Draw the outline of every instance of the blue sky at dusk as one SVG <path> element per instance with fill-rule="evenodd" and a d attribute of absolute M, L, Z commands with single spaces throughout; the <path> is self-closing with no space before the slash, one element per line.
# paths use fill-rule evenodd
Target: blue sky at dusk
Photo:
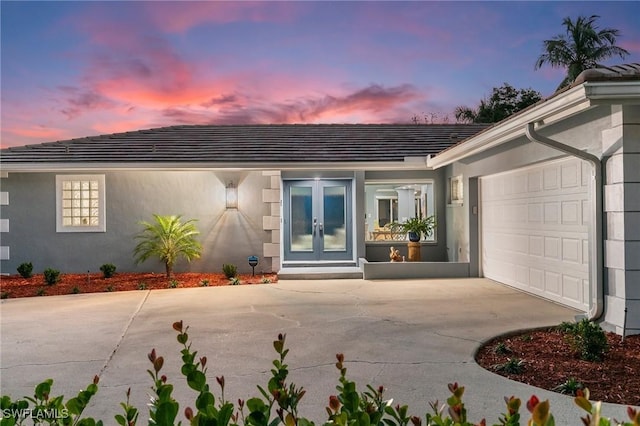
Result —
<path fill-rule="evenodd" d="M 457 105 L 474 106 L 495 87 L 507 82 L 517 88 L 532 88 L 549 97 L 562 79 L 565 71 L 548 68 L 534 71 L 534 62 L 542 50 L 542 41 L 563 32 L 562 18 L 600 14 L 599 26 L 620 29 L 617 44 L 631 52 L 627 59 L 613 58 L 608 64 L 640 62 L 640 2 L 419 2 L 323 2 L 105 1 L 67 2 L 1 1 L 1 143 L 4 147 L 179 124 L 308 123 L 409 123 L 413 115 L 436 114 L 454 121 L 452 112 Z"/>

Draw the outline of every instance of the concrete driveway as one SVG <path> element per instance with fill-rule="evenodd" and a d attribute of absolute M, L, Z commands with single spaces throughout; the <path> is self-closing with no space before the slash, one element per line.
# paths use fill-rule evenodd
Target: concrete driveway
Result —
<path fill-rule="evenodd" d="M 283 281 L 274 285 L 239 286 L 112 293 L 2 300 L 1 307 L 1 394 L 16 397 L 32 394 L 34 386 L 44 378 L 54 378 L 53 394 L 71 397 L 90 382 L 95 374 L 100 375 L 100 391 L 86 414 L 105 420 L 105 424 L 111 424 L 128 387 L 132 388 L 132 403 L 141 410 L 140 424 L 146 424 L 146 408 L 151 381 L 146 371 L 150 366 L 146 354 L 153 348 L 165 358 L 164 373 L 174 385 L 181 414 L 186 406 L 194 404 L 194 392 L 188 389 L 180 372 L 180 347 L 171 326 L 178 319 L 189 325 L 194 348 L 208 357 L 208 381 L 217 394 L 216 376 L 225 375 L 228 400 L 257 396 L 256 384 L 266 384 L 274 355 L 271 342 L 282 332 L 288 335 L 290 379 L 308 390 L 301 406 L 301 414 L 320 423 L 326 419 L 327 396 L 334 394 L 339 372 L 334 367 L 336 353 L 344 353 L 349 375 L 364 392 L 366 384 L 383 385 L 395 403 L 408 404 L 412 414 L 424 415 L 431 400 L 444 401 L 448 395 L 447 383 L 456 381 L 466 386 L 465 399 L 472 421 L 486 416 L 488 423 L 496 422 L 504 407 L 503 396 L 516 395 L 526 400 L 533 392 L 541 399 L 549 399 L 558 425 L 578 424 L 581 413 L 570 398 L 510 381 L 486 371 L 473 362 L 473 352 L 484 339 L 512 330 L 557 324 L 572 319 L 576 312 L 484 279 L 446 280 L 366 281 L 362 280 Z M 605 415 L 626 419 L 624 406 L 605 403 Z"/>

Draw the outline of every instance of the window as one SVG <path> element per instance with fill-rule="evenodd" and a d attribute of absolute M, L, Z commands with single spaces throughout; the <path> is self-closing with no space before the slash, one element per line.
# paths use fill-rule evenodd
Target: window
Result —
<path fill-rule="evenodd" d="M 106 228 L 105 217 L 105 180 L 104 175 L 56 175 L 56 232 L 105 232 Z"/>
<path fill-rule="evenodd" d="M 399 181 L 388 180 L 384 181 L 366 181 L 365 186 L 366 212 L 365 217 L 365 240 L 370 241 L 404 240 L 407 236 L 393 228 L 392 223 L 401 223 L 412 217 L 427 217 L 435 214 L 434 193 L 433 181 Z M 435 233 L 425 239 L 429 241 L 435 241 Z"/>

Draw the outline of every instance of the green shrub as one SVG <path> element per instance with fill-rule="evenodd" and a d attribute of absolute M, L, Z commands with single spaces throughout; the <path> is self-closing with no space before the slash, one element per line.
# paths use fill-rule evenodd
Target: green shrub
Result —
<path fill-rule="evenodd" d="M 271 279 L 266 277 L 262 277 L 261 282 L 263 284 L 267 284 L 271 283 Z"/>
<path fill-rule="evenodd" d="M 81 291 L 79 287 L 78 286 L 74 286 L 71 292 L 73 294 L 79 294 Z"/>
<path fill-rule="evenodd" d="M 583 390 L 585 385 L 572 377 L 571 377 L 561 384 L 552 389 L 553 391 L 574 396 L 576 396 L 579 390 Z"/>
<path fill-rule="evenodd" d="M 495 365 L 493 368 L 496 371 L 500 371 L 509 374 L 520 374 L 524 371 L 525 365 L 524 361 L 516 357 L 508 359 L 505 363 Z"/>
<path fill-rule="evenodd" d="M 17 271 L 20 275 L 22 277 L 26 279 L 31 278 L 32 276 L 33 266 L 31 262 L 27 262 L 20 264 L 17 269 Z"/>
<path fill-rule="evenodd" d="M 147 286 L 146 282 L 140 282 L 137 287 L 138 290 L 147 290 L 148 287 Z"/>
<path fill-rule="evenodd" d="M 566 334 L 569 342 L 574 349 L 579 353 L 581 359 L 594 362 L 602 361 L 608 349 L 608 344 L 606 334 L 599 324 L 585 318 L 576 323 L 562 323 L 560 327 Z"/>
<path fill-rule="evenodd" d="M 36 296 L 45 296 L 46 294 L 45 288 L 41 287 L 36 291 Z"/>
<path fill-rule="evenodd" d="M 233 278 L 237 276 L 237 268 L 235 265 L 231 264 L 223 264 L 222 269 L 223 272 L 225 276 L 229 279 Z"/>
<path fill-rule="evenodd" d="M 5 299 L 9 298 L 10 294 L 10 293 L 6 291 L 2 291 L 4 292 L 0 293 L 0 299 Z"/>
<path fill-rule="evenodd" d="M 110 278 L 114 276 L 116 270 L 116 266 L 115 265 L 110 263 L 107 263 L 100 266 L 100 270 L 103 274 L 104 279 L 105 278 Z"/>
<path fill-rule="evenodd" d="M 240 279 L 237 277 L 232 277 L 234 278 L 230 278 L 230 285 L 240 285 L 241 283 Z"/>
<path fill-rule="evenodd" d="M 225 376 L 214 377 L 221 391 L 216 397 L 208 383 L 207 356 L 198 356 L 189 339 L 188 328 L 180 321 L 173 324 L 180 350 L 182 363 L 180 370 L 189 388 L 197 392 L 192 404 L 182 411 L 189 425 L 247 426 L 315 426 L 312 422 L 301 415 L 298 406 L 305 394 L 305 389 L 289 382 L 286 359 L 289 349 L 285 347 L 286 335 L 280 334 L 273 344 L 277 357 L 272 363 L 271 375 L 266 384 L 257 386 L 257 395 L 244 400 L 238 400 L 237 405 L 225 399 Z M 337 394 L 329 396 L 326 409 L 328 420 L 324 426 L 421 426 L 464 426 L 485 425 L 486 421 L 475 422 L 469 421 L 463 398 L 465 388 L 455 383 L 447 385 L 451 394 L 442 406 L 437 401 L 429 404 L 430 410 L 423 416 L 409 415 L 409 406 L 393 403 L 386 397 L 384 388 L 367 385 L 365 392 L 359 392 L 356 383 L 347 378 L 344 355 L 337 353 L 335 365 L 339 372 Z M 89 426 L 103 426 L 103 421 L 82 417 L 82 413 L 98 390 L 98 376 L 91 384 L 77 396 L 65 402 L 63 396 L 51 396 L 53 380 L 47 379 L 35 387 L 34 396 L 19 400 L 12 400 L 9 395 L 0 397 L 2 413 L 8 413 L 1 424 L 24 424 L 25 416 L 45 409 L 64 414 L 67 418 L 61 423 L 56 419 L 45 419 L 44 423 Z M 172 394 L 174 387 L 163 373 L 164 359 L 153 348 L 147 356 L 152 366 L 147 370 L 153 382 L 151 400 L 149 407 L 149 425 L 170 426 L 182 423 L 178 416 L 181 406 Z M 604 417 L 601 412 L 601 404 L 589 401 L 589 391 L 577 391 L 575 404 L 588 413 L 581 420 L 574 423 L 604 426 L 640 426 L 640 410 L 629 406 L 627 413 L 632 422 L 618 423 Z M 524 403 L 531 416 L 526 425 L 551 426 L 555 424 L 548 400 L 540 401 L 534 394 Z M 498 424 L 504 426 L 520 426 L 522 400 L 512 396 L 506 399 L 506 412 L 500 415 Z M 118 425 L 136 425 L 138 409 L 130 405 L 130 388 L 126 393 L 126 402 L 120 404 L 123 412 L 113 417 Z"/>
<path fill-rule="evenodd" d="M 499 354 L 507 354 L 512 352 L 512 351 L 504 342 L 500 342 L 493 348 L 494 353 Z"/>
<path fill-rule="evenodd" d="M 199 284 L 202 287 L 208 287 L 209 285 L 209 280 L 205 279 L 204 279 L 200 281 Z"/>
<path fill-rule="evenodd" d="M 52 268 L 46 268 L 43 273 L 45 282 L 49 285 L 53 285 L 57 283 L 60 279 L 60 271 Z"/>
<path fill-rule="evenodd" d="M 171 288 L 177 288 L 179 286 L 179 282 L 177 280 L 173 279 L 171 280 L 170 281 L 168 287 Z"/>
<path fill-rule="evenodd" d="M 107 292 L 112 292 L 114 291 L 114 287 L 111 285 L 110 285 L 106 287 L 105 290 Z"/>

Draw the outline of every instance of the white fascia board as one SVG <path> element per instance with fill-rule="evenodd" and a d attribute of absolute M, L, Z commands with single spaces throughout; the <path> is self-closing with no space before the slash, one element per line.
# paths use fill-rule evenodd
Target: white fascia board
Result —
<path fill-rule="evenodd" d="M 492 148 L 521 136 L 525 134 L 525 128 L 528 123 L 534 122 L 538 125 L 548 125 L 584 111 L 597 105 L 624 104 L 640 105 L 640 80 L 626 81 L 586 82 L 569 90 L 518 115 L 494 126 L 476 136 L 474 136 L 454 147 L 441 153 L 427 161 L 429 167 L 435 169 L 442 167 L 464 158 Z"/>
<path fill-rule="evenodd" d="M 429 167 L 435 169 L 445 166 L 461 159 L 484 151 L 510 141 L 525 134 L 525 128 L 528 123 L 533 122 L 544 124 L 550 124 L 581 112 L 593 107 L 586 95 L 584 85 L 580 85 L 565 92 L 524 112 L 497 124 L 449 149 L 429 159 L 427 163 Z"/>
<path fill-rule="evenodd" d="M 405 161 L 369 162 L 339 162 L 335 163 L 319 162 L 273 163 L 205 163 L 201 162 L 195 163 L 180 163 L 164 162 L 140 163 L 45 163 L 3 164 L 3 171 L 12 172 L 84 172 L 107 171 L 147 171 L 152 170 L 175 171 L 207 171 L 224 170 L 251 171 L 274 170 L 386 170 L 427 170 L 427 157 L 420 157 L 419 161 L 414 157 L 406 157 Z"/>
<path fill-rule="evenodd" d="M 610 82 L 589 82 L 585 83 L 586 96 L 590 99 L 591 103 L 595 105 L 608 104 L 640 104 L 640 80 L 632 81 L 620 82 L 613 84 Z"/>

